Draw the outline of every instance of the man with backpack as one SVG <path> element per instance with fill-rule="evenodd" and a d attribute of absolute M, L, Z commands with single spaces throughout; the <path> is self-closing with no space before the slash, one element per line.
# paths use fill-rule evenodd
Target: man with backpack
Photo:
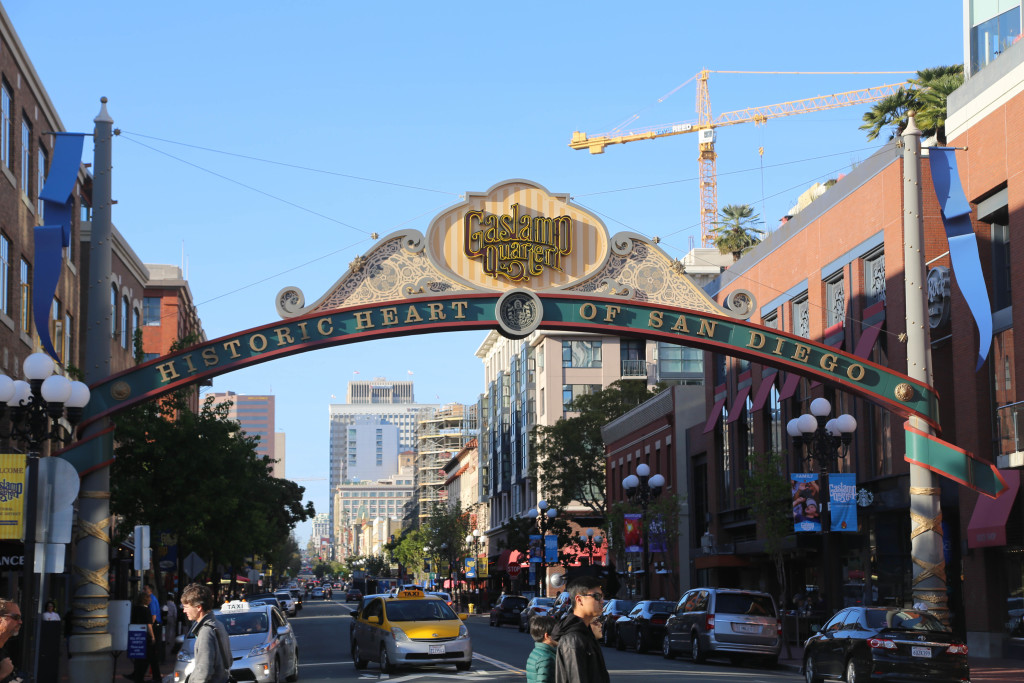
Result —
<path fill-rule="evenodd" d="M 213 615 L 214 601 L 212 592 L 205 586 L 193 583 L 186 587 L 181 596 L 182 608 L 188 619 L 193 622 L 192 632 L 195 636 L 193 658 L 193 668 L 186 678 L 186 683 L 226 683 L 229 679 L 229 675 L 232 659 L 228 635 L 223 626 Z"/>

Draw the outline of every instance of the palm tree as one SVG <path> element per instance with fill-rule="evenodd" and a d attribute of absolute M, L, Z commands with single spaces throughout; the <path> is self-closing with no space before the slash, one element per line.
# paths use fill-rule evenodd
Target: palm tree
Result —
<path fill-rule="evenodd" d="M 894 94 L 876 102 L 862 117 L 864 124 L 859 128 L 868 131 L 867 136 L 869 140 L 875 139 L 883 129 L 888 127 L 890 140 L 901 134 L 906 125 L 907 114 L 911 111 L 917 112 L 916 122 L 926 136 L 935 135 L 944 143 L 944 127 L 946 115 L 946 102 L 948 95 L 962 85 L 964 80 L 962 65 L 951 65 L 919 70 L 913 78 L 907 80 L 907 87 L 902 87 Z"/>
<path fill-rule="evenodd" d="M 720 217 L 712 231 L 714 245 L 724 254 L 732 253 L 734 261 L 739 260 L 742 253 L 760 242 L 764 231 L 752 226 L 759 220 L 759 215 L 754 213 L 753 207 L 747 204 L 730 204 L 723 207 L 719 213 Z"/>

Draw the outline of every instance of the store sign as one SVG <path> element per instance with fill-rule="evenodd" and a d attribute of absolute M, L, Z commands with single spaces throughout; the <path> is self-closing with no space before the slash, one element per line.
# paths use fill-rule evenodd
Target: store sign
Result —
<path fill-rule="evenodd" d="M 546 268 L 563 271 L 563 259 L 572 252 L 573 220 L 568 214 L 553 218 L 528 214 L 517 202 L 510 206 L 511 213 L 497 215 L 478 210 L 466 212 L 464 219 L 464 252 L 467 258 L 481 260 L 484 273 L 493 277 L 503 277 L 512 282 L 519 282 L 542 275 Z"/>
<path fill-rule="evenodd" d="M 26 458 L 25 454 L 0 454 L 0 539 L 21 539 L 23 535 L 23 516 L 25 485 Z"/>

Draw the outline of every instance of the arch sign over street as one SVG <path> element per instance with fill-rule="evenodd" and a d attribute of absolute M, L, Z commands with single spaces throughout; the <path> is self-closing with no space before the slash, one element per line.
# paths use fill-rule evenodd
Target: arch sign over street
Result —
<path fill-rule="evenodd" d="M 380 338 L 459 330 L 497 330 L 511 338 L 525 337 L 537 329 L 600 333 L 656 339 L 736 356 L 829 383 L 907 417 L 917 417 L 939 431 L 935 390 L 902 374 L 831 347 L 746 321 L 755 307 L 752 297 L 737 296 L 727 310 L 708 297 L 684 272 L 683 265 L 665 254 L 654 242 L 636 233 L 622 232 L 610 237 L 600 218 L 571 202 L 567 194 L 553 194 L 532 181 L 517 179 L 502 182 L 481 193 L 469 193 L 464 201 L 436 215 L 425 234 L 410 229 L 388 235 L 351 263 L 349 268 L 327 292 L 308 305 L 300 288 L 286 287 L 278 293 L 276 307 L 281 320 L 203 343 L 114 375 L 92 387 L 89 422 L 182 387 L 248 366 L 305 351 Z M 92 466 L 85 455 L 78 469 Z"/>

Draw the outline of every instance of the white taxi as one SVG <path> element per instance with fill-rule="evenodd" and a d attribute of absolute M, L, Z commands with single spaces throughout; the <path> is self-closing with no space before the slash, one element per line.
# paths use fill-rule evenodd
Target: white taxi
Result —
<path fill-rule="evenodd" d="M 354 621 L 350 639 L 351 652 L 356 669 L 364 669 L 372 658 L 378 662 L 382 673 L 391 673 L 399 666 L 416 666 L 454 664 L 459 671 L 469 670 L 472 663 L 472 646 L 468 630 L 463 622 L 469 615 L 455 613 L 443 599 L 425 594 L 421 589 L 408 588 L 398 592 L 396 596 L 375 596 L 358 612 L 353 614 Z"/>
<path fill-rule="evenodd" d="M 241 681 L 270 681 L 276 683 L 282 680 L 294 681 L 298 679 L 299 660 L 297 639 L 291 626 L 282 612 L 275 604 L 255 604 L 243 601 L 231 601 L 214 610 L 213 615 L 226 628 L 233 658 L 231 670 L 235 679 Z M 185 636 L 182 647 L 177 656 L 173 678 L 174 683 L 185 681 L 193 666 L 194 636 L 190 633 Z"/>

